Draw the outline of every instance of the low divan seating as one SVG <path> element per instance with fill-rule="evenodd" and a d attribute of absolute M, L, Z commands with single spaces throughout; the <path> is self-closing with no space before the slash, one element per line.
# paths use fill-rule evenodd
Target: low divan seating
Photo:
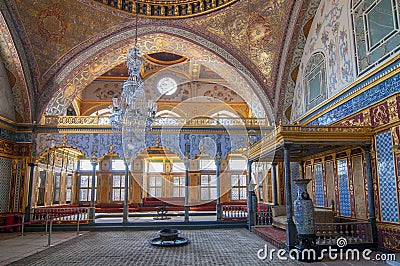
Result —
<path fill-rule="evenodd" d="M 272 206 L 272 225 L 278 228 L 285 229 L 286 227 L 286 205 L 280 205 L 278 206 Z M 331 209 L 318 207 L 314 207 L 315 219 L 315 223 L 333 223 L 334 221 L 334 213 Z"/>

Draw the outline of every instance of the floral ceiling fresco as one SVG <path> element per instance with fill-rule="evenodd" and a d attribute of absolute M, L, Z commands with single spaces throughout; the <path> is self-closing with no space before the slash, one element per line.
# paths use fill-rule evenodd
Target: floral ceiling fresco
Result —
<path fill-rule="evenodd" d="M 82 71 L 85 64 L 93 64 L 85 69 L 91 69 L 93 75 L 99 76 L 124 61 L 123 52 L 116 57 L 115 50 L 122 48 L 109 45 L 94 53 L 80 62 L 80 68 L 69 63 L 107 38 L 112 39 L 134 27 L 135 20 L 129 5 L 118 4 L 121 1 L 79 0 L 75 1 L 63 0 L 10 0 L 1 7 L 1 12 L 11 14 L 9 23 L 17 24 L 18 35 L 29 60 L 31 78 L 36 81 L 34 91 L 34 98 L 39 100 L 33 104 L 34 118 L 39 119 L 44 111 L 52 108 L 54 101 L 66 101 L 59 98 L 61 88 L 65 91 L 63 95 L 70 101 L 69 93 L 81 90 L 85 87 L 76 88 L 75 86 L 86 86 L 97 77 L 77 77 L 77 71 Z M 182 18 L 165 18 L 156 14 L 151 16 L 141 7 L 139 22 L 139 27 L 151 27 L 153 32 L 166 27 L 189 33 L 180 37 L 189 43 L 202 42 L 202 49 L 192 50 L 193 54 L 183 55 L 195 59 L 199 54 L 209 52 L 219 59 L 221 63 L 233 66 L 250 88 L 249 94 L 256 92 L 260 95 L 258 101 L 263 103 L 263 112 L 267 112 L 269 116 L 276 116 L 275 106 L 283 106 L 276 102 L 285 100 L 285 89 L 277 88 L 276 84 L 280 65 L 287 53 L 282 52 L 283 43 L 290 43 L 292 35 L 287 35 L 288 29 L 299 21 L 303 21 L 296 16 L 305 14 L 293 10 L 297 1 L 289 0 L 275 0 L 237 1 L 218 0 L 199 2 L 199 10 L 204 12 L 197 12 L 195 16 L 184 16 L 181 9 L 159 11 L 178 15 Z M 192 11 L 197 8 L 197 1 L 179 1 L 179 4 L 191 5 Z M 114 54 L 101 63 L 106 65 L 95 64 L 100 55 Z M 58 84 L 61 80 L 69 82 L 74 87 Z M 125 39 L 125 51 L 133 43 Z M 161 43 L 154 43 L 154 45 L 159 45 L 157 51 L 165 51 Z M 252 99 L 246 98 L 250 101 L 249 105 L 259 105 Z M 73 79 L 84 79 L 77 83 L 72 82 Z M 157 2 L 147 1 L 151 7 Z M 215 72 L 222 77 L 226 72 Z M 107 2 L 118 3 L 113 6 Z M 167 2 L 173 6 L 174 1 Z M 155 12 L 153 7 L 150 12 Z"/>

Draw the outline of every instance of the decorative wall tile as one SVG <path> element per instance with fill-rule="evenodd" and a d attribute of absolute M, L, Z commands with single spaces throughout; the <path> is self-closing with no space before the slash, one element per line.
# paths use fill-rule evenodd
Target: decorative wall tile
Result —
<path fill-rule="evenodd" d="M 384 103 L 374 107 L 370 109 L 370 113 L 371 121 L 372 126 L 375 127 L 389 123 L 390 117 L 389 113 L 388 106 L 387 102 L 384 102 Z"/>
<path fill-rule="evenodd" d="M 14 186 L 13 207 L 13 211 L 15 212 L 19 212 L 21 207 L 20 204 L 22 204 L 20 197 L 21 186 L 22 180 L 21 166 L 22 162 L 21 160 L 17 160 L 19 161 L 15 161 L 16 165 L 16 170 L 14 174 L 13 172 L 14 180 Z"/>
<path fill-rule="evenodd" d="M 5 158 L 0 157 L 0 170 L 1 168 L 0 175 L 0 212 L 7 212 L 8 210 L 9 198 L 10 186 L 11 174 L 12 160 Z"/>
<path fill-rule="evenodd" d="M 145 142 L 135 143 L 134 147 L 129 152 L 131 159 L 147 148 L 159 146 L 164 147 L 175 153 L 181 158 L 185 157 L 187 150 L 189 158 L 194 158 L 201 153 L 210 155 L 211 157 L 215 157 L 218 150 L 221 152 L 221 157 L 226 158 L 230 152 L 243 147 L 248 143 L 252 143 L 260 139 L 262 135 L 228 134 L 186 134 L 165 133 L 161 134 L 146 134 Z M 66 138 L 66 145 L 74 147 L 78 149 L 84 153 L 86 157 L 90 157 L 94 152 L 98 159 L 110 151 L 110 145 L 112 145 L 112 151 L 124 158 L 124 151 L 121 143 L 121 136 L 110 134 L 65 134 Z M 62 146 L 64 134 L 55 134 L 39 133 L 36 137 L 36 145 L 35 154 L 38 156 L 45 151 L 56 146 Z"/>
<path fill-rule="evenodd" d="M 392 135 L 390 131 L 389 131 L 376 135 L 376 143 L 377 159 L 378 163 L 377 168 L 378 172 L 380 196 L 381 208 L 382 221 L 395 222 L 399 222 L 398 213 L 397 188 L 396 183 L 394 167 L 394 162 L 392 146 Z"/>
<path fill-rule="evenodd" d="M 349 185 L 348 167 L 347 163 L 347 159 L 339 159 L 341 160 L 337 160 L 337 168 L 339 191 L 339 205 L 340 215 L 343 216 L 350 216 L 351 214 L 351 207 Z"/>
<path fill-rule="evenodd" d="M 291 179 L 294 180 L 300 179 L 300 166 L 298 162 L 292 162 L 290 163 L 291 171 Z M 298 193 L 299 189 L 295 182 L 293 182 L 291 183 L 292 189 L 292 201 L 296 200 L 298 197 Z M 310 195 L 311 196 L 312 191 L 308 191 L 308 192 Z"/>
<path fill-rule="evenodd" d="M 314 166 L 315 180 L 316 198 L 316 206 L 324 206 L 324 186 L 323 181 L 322 164 L 315 164 Z"/>
<path fill-rule="evenodd" d="M 6 129 L 1 126 L 0 127 L 0 138 L 11 141 L 18 142 L 31 142 L 31 135 L 30 133 L 18 132 L 13 131 L 8 129 Z M 2 125 L 5 127 L 12 128 L 16 130 L 19 128 L 14 125 L 9 123 L 1 119 L 0 120 L 0 125 Z"/>

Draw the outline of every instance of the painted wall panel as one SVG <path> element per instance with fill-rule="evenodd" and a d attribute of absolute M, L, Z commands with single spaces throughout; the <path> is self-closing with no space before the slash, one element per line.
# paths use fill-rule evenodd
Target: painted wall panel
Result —
<path fill-rule="evenodd" d="M 356 217 L 359 218 L 367 218 L 366 215 L 366 207 L 364 182 L 363 169 L 363 164 L 362 155 L 358 156 L 352 157 L 352 167 L 354 191 Z"/>

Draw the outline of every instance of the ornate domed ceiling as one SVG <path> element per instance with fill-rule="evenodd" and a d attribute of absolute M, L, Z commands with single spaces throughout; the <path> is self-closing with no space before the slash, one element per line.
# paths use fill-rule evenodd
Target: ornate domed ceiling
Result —
<path fill-rule="evenodd" d="M 197 59 L 204 62 L 204 66 L 212 70 L 224 79 L 236 84 L 257 98 L 258 103 L 262 105 L 267 115 L 278 119 L 289 110 L 293 95 L 293 85 L 304 46 L 307 28 L 315 13 L 320 0 L 249 0 L 245 1 L 227 0 L 139 0 L 138 42 L 150 61 L 170 53 L 182 55 L 187 60 Z M 76 95 L 100 76 L 124 62 L 127 51 L 134 43 L 136 5 L 133 0 L 8 0 L 0 2 L 0 22 L 5 21 L 0 28 L 0 55 L 8 72 L 18 80 L 12 89 L 18 120 L 29 122 L 39 119 L 46 110 L 65 110 Z"/>

